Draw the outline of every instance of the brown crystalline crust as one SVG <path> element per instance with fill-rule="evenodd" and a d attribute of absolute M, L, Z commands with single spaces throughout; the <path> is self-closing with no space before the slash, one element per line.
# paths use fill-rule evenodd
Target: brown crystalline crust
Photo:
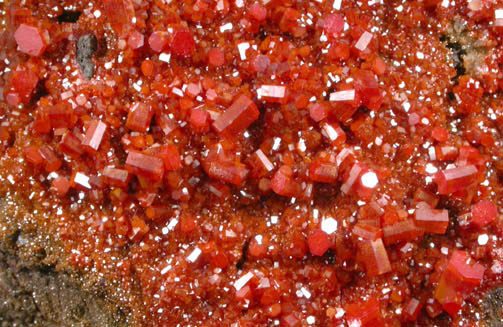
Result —
<path fill-rule="evenodd" d="M 95 292 L 84 290 L 80 281 L 68 273 L 55 271 L 53 266 L 40 263 L 36 258 L 21 259 L 17 254 L 15 249 L 16 245 L 12 248 L 4 243 L 0 243 L 0 326 L 4 327 L 43 326 L 77 326 L 86 327 L 127 326 L 125 315 L 120 309 L 106 301 L 104 295 L 99 295 Z M 22 240 L 23 235 L 19 233 L 18 240 Z"/>
<path fill-rule="evenodd" d="M 12 210 L 15 206 L 19 209 L 25 205 L 24 201 L 9 201 L 10 205 L 6 204 L 6 199 L 1 199 L 0 204 L 0 327 L 57 326 L 102 327 L 121 326 L 133 326 L 128 313 L 118 303 L 111 295 L 110 287 L 115 287 L 106 280 L 94 278 L 91 273 L 85 274 L 79 273 L 67 265 L 61 245 L 47 233 L 39 230 L 34 226 L 30 227 L 29 217 L 16 217 L 16 210 Z"/>

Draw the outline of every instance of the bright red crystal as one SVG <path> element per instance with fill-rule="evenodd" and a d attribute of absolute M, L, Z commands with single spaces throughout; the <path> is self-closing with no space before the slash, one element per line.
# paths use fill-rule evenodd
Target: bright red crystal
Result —
<path fill-rule="evenodd" d="M 287 90 L 285 86 L 277 85 L 262 85 L 257 91 L 258 96 L 263 100 L 270 102 L 276 102 L 283 103 L 287 100 L 286 95 Z"/>
<path fill-rule="evenodd" d="M 45 51 L 49 42 L 47 37 L 41 29 L 35 26 L 25 24 L 21 24 L 14 33 L 14 37 L 21 52 L 23 52 L 29 55 L 38 57 L 42 55 Z"/>
<path fill-rule="evenodd" d="M 333 163 L 327 163 L 315 161 L 309 165 L 309 176 L 311 180 L 315 182 L 328 183 L 334 183 L 337 181 L 338 173 L 338 167 Z"/>
<path fill-rule="evenodd" d="M 327 35 L 334 36 L 337 34 L 342 32 L 344 28 L 344 17 L 338 14 L 330 14 L 325 17 L 323 23 L 323 28 L 325 32 Z"/>
<path fill-rule="evenodd" d="M 346 315 L 346 321 L 349 327 L 379 327 L 384 326 L 384 322 L 381 311 L 379 302 L 375 297 L 371 297 L 368 301 L 356 303 L 351 303 L 345 307 Z"/>
<path fill-rule="evenodd" d="M 464 298 L 468 296 L 477 286 L 479 286 L 483 278 L 485 269 L 481 264 L 474 262 L 466 252 L 458 250 L 455 250 L 450 259 L 446 269 L 443 273 L 439 283 L 435 290 L 435 297 L 442 306 L 451 316 L 455 316 L 462 306 Z"/>
<path fill-rule="evenodd" d="M 95 120 L 90 122 L 88 129 L 82 142 L 83 147 L 88 151 L 93 152 L 98 150 L 102 141 L 107 128 L 106 124 L 100 121 Z"/>
<path fill-rule="evenodd" d="M 104 168 L 103 173 L 104 178 L 107 183 L 113 186 L 121 187 L 125 187 L 128 185 L 129 179 L 129 173 L 127 170 L 123 169 L 116 168 L 109 166 Z"/>
<path fill-rule="evenodd" d="M 5 97 L 7 101 L 11 105 L 18 105 L 22 103 L 28 103 L 32 96 L 39 81 L 38 76 L 33 72 L 29 70 L 20 70 L 13 72 L 11 79 L 11 89 L 5 89 Z"/>
<path fill-rule="evenodd" d="M 147 131 L 150 125 L 153 115 L 152 109 L 149 105 L 142 103 L 135 103 L 130 109 L 128 116 L 127 115 L 126 127 L 134 131 L 143 132 Z"/>
<path fill-rule="evenodd" d="M 318 122 L 321 121 L 327 117 L 328 116 L 329 108 L 328 106 L 321 104 L 314 104 L 309 107 L 310 118 L 311 117 L 314 121 Z"/>
<path fill-rule="evenodd" d="M 359 242 L 359 253 L 360 259 L 365 265 L 368 276 L 372 277 L 384 274 L 389 272 L 392 270 L 388 255 L 385 248 L 384 244 L 381 238 L 374 240 L 367 240 Z"/>
<path fill-rule="evenodd" d="M 170 46 L 173 53 L 179 56 L 187 56 L 191 54 L 194 50 L 195 46 L 195 42 L 191 32 L 187 29 L 181 29 L 174 32 L 174 35 L 171 41 Z"/>
<path fill-rule="evenodd" d="M 128 37 L 128 45 L 133 49 L 138 49 L 144 46 L 144 35 L 138 31 L 136 30 L 135 30 L 131 32 L 130 33 Z"/>
<path fill-rule="evenodd" d="M 420 313 L 422 308 L 422 304 L 419 300 L 415 298 L 410 298 L 407 302 L 404 307 L 404 313 L 406 320 L 411 321 L 416 321 Z"/>
<path fill-rule="evenodd" d="M 435 176 L 435 181 L 438 187 L 438 193 L 442 195 L 450 194 L 461 191 L 465 189 L 475 182 L 478 172 L 477 168 L 472 165 L 452 168 L 439 172 Z"/>
<path fill-rule="evenodd" d="M 164 167 L 166 171 L 172 171 L 177 170 L 181 168 L 181 158 L 178 149 L 175 145 L 171 144 L 167 144 L 169 145 L 165 145 L 161 146 L 160 150 L 158 155 L 161 157 L 164 163 Z"/>
<path fill-rule="evenodd" d="M 208 61 L 211 66 L 218 67 L 222 66 L 225 62 L 225 55 L 224 51 L 218 48 L 212 48 L 208 53 Z"/>
<path fill-rule="evenodd" d="M 328 138 L 334 145 L 341 144 L 346 142 L 346 134 L 339 125 L 338 123 L 334 122 L 327 122 L 322 125 L 322 134 Z"/>
<path fill-rule="evenodd" d="M 382 232 L 380 227 L 366 223 L 360 222 L 353 227 L 352 232 L 353 236 L 360 240 L 374 241 L 378 239 L 382 238 Z"/>
<path fill-rule="evenodd" d="M 49 107 L 46 112 L 47 118 L 50 125 L 53 129 L 60 128 L 67 128 L 72 126 L 74 121 L 74 112 L 70 103 L 63 101 L 61 101 L 52 106 Z"/>
<path fill-rule="evenodd" d="M 366 107 L 372 110 L 378 110 L 382 104 L 383 100 L 384 100 L 382 92 L 378 85 L 377 80 L 373 72 L 365 70 L 360 70 L 354 73 L 353 79 L 355 79 L 354 86 L 356 93 L 355 101 L 357 105 L 361 105 Z"/>
<path fill-rule="evenodd" d="M 274 165 L 264 153 L 261 149 L 259 149 L 254 153 L 247 159 L 247 163 L 251 166 L 252 170 L 251 172 L 254 178 L 258 178 L 263 177 L 274 169 Z"/>
<path fill-rule="evenodd" d="M 132 0 L 102 0 L 102 7 L 104 10 L 104 15 L 107 15 L 108 20 L 115 32 L 121 36 L 124 36 L 130 30 L 133 23 L 134 9 Z"/>
<path fill-rule="evenodd" d="M 300 195 L 300 185 L 294 180 L 293 171 L 289 166 L 284 165 L 279 168 L 274 175 L 271 181 L 271 188 L 276 194 L 284 196 L 293 197 Z"/>
<path fill-rule="evenodd" d="M 413 220 L 409 219 L 383 227 L 383 240 L 386 245 L 394 244 L 413 240 L 419 236 L 421 232 L 416 225 Z"/>
<path fill-rule="evenodd" d="M 39 165 L 43 164 L 44 160 L 44 158 L 40 152 L 39 147 L 35 146 L 29 146 L 25 148 L 24 149 L 24 155 L 27 161 L 34 165 Z"/>
<path fill-rule="evenodd" d="M 215 162 L 210 164 L 208 171 L 208 175 L 213 178 L 232 184 L 237 185 L 241 185 L 247 176 L 248 170 L 244 164 L 239 163 L 235 164 L 231 163 L 225 163 Z"/>
<path fill-rule="evenodd" d="M 46 145 L 42 146 L 38 150 L 40 154 L 43 159 L 43 163 L 46 171 L 48 172 L 52 172 L 57 170 L 61 167 L 62 163 L 60 159 L 59 159 L 54 151 L 50 146 Z"/>
<path fill-rule="evenodd" d="M 443 142 L 447 141 L 449 134 L 449 133 L 445 128 L 439 127 L 435 127 L 432 131 L 432 136 L 435 140 L 439 142 Z"/>
<path fill-rule="evenodd" d="M 51 189 L 58 193 L 58 194 L 63 196 L 67 194 L 71 187 L 71 182 L 65 177 L 56 177 L 51 183 Z"/>
<path fill-rule="evenodd" d="M 329 237 L 324 231 L 317 229 L 316 229 L 309 235 L 308 240 L 309 249 L 312 254 L 316 256 L 322 256 L 329 248 L 331 244 Z"/>
<path fill-rule="evenodd" d="M 483 200 L 471 206 L 471 223 L 477 227 L 480 228 L 484 227 L 492 223 L 496 218 L 498 214 L 498 207 L 491 202 L 486 200 Z"/>
<path fill-rule="evenodd" d="M 255 3 L 251 5 L 249 11 L 250 16 L 259 21 L 264 21 L 266 18 L 267 14 L 267 10 L 264 6 L 259 3 Z"/>
<path fill-rule="evenodd" d="M 449 214 L 447 210 L 441 210 L 433 209 L 425 202 L 418 203 L 418 207 L 415 211 L 414 221 L 417 226 L 423 229 L 426 233 L 441 234 L 445 233 L 449 224 Z"/>
<path fill-rule="evenodd" d="M 69 155 L 78 156 L 83 154 L 84 153 L 84 149 L 82 146 L 81 140 L 71 132 L 68 132 L 64 134 L 60 143 L 60 147 L 61 151 Z"/>
<path fill-rule="evenodd" d="M 196 133 L 204 133 L 209 131 L 210 123 L 210 116 L 208 112 L 206 110 L 202 109 L 193 109 L 192 111 L 191 109 L 190 119 L 189 121 L 193 129 Z"/>
<path fill-rule="evenodd" d="M 169 35 L 167 32 L 161 31 L 154 31 L 150 36 L 148 40 L 149 45 L 151 49 L 155 52 L 161 52 L 166 48 L 169 43 Z"/>
<path fill-rule="evenodd" d="M 223 113 L 214 121 L 213 126 L 218 133 L 230 135 L 236 134 L 242 132 L 251 125 L 254 121 L 258 119 L 259 112 L 255 104 L 245 95 L 240 95 L 227 110 Z"/>
<path fill-rule="evenodd" d="M 126 163 L 126 167 L 129 172 L 138 176 L 142 176 L 150 179 L 154 181 L 161 181 L 164 175 L 164 164 L 161 158 L 153 156 L 134 151 L 131 151 L 127 157 Z"/>

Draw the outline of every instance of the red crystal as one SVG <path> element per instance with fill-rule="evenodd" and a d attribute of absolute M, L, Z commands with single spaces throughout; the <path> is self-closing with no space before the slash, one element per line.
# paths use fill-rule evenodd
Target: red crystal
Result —
<path fill-rule="evenodd" d="M 420 202 L 415 212 L 415 224 L 419 227 L 423 229 L 426 233 L 441 234 L 445 234 L 446 231 L 449 224 L 449 214 L 447 210 L 440 210 L 432 209 L 429 205 L 424 202 Z"/>
<path fill-rule="evenodd" d="M 432 131 L 432 136 L 435 140 L 439 142 L 443 142 L 447 141 L 449 134 L 449 133 L 447 130 L 447 129 L 440 127 L 435 127 Z"/>
<path fill-rule="evenodd" d="M 346 313 L 345 316 L 348 327 L 384 327 L 384 322 L 381 311 L 379 302 L 376 298 L 372 297 L 368 301 L 364 302 L 354 303 L 348 304 L 345 308 Z"/>
<path fill-rule="evenodd" d="M 210 119 L 210 117 L 209 112 L 203 109 L 192 109 L 191 112 L 189 121 L 193 129 L 196 133 L 204 133 L 209 131 Z"/>
<path fill-rule="evenodd" d="M 43 145 L 43 146 L 39 148 L 39 152 L 42 157 L 44 160 L 44 166 L 46 171 L 48 172 L 52 172 L 58 170 L 62 165 L 62 161 L 57 157 L 55 152 L 54 151 L 51 147 L 47 145 Z"/>
<path fill-rule="evenodd" d="M 43 158 L 40 152 L 39 147 L 35 146 L 28 146 L 24 148 L 24 154 L 27 161 L 36 166 L 41 165 L 44 163 L 44 156 Z"/>
<path fill-rule="evenodd" d="M 164 175 L 164 164 L 162 159 L 149 155 L 134 151 L 131 151 L 127 157 L 126 164 L 126 168 L 130 173 L 156 181 L 161 181 Z"/>
<path fill-rule="evenodd" d="M 439 172 L 435 174 L 434 180 L 438 187 L 438 193 L 442 195 L 451 194 L 465 189 L 475 182 L 478 172 L 477 168 L 472 165 L 468 165 L 470 166 L 465 166 L 447 169 Z"/>
<path fill-rule="evenodd" d="M 240 95 L 227 110 L 214 121 L 213 126 L 217 132 L 228 135 L 235 135 L 247 129 L 253 122 L 257 120 L 259 116 L 259 112 L 255 104 L 246 95 Z"/>
<path fill-rule="evenodd" d="M 148 40 L 149 45 L 151 49 L 155 52 L 159 53 L 163 51 L 167 46 L 169 43 L 169 33 L 162 31 L 154 31 L 150 36 Z"/>
<path fill-rule="evenodd" d="M 471 209 L 471 223 L 478 228 L 482 228 L 492 223 L 496 219 L 498 212 L 498 207 L 491 202 L 487 200 L 482 200 L 473 205 Z"/>
<path fill-rule="evenodd" d="M 474 262 L 465 251 L 455 250 L 450 259 L 446 269 L 444 271 L 435 291 L 435 298 L 442 306 L 444 310 L 448 312 L 451 316 L 455 316 L 461 307 L 464 299 L 466 297 L 478 286 L 479 286 L 483 278 L 485 269 L 481 264 Z"/>
<path fill-rule="evenodd" d="M 90 122 L 88 129 L 82 142 L 82 146 L 88 151 L 92 153 L 98 151 L 99 148 L 105 134 L 107 127 L 107 125 L 101 121 L 97 120 L 94 120 Z"/>
<path fill-rule="evenodd" d="M 378 239 L 382 238 L 382 232 L 380 227 L 374 225 L 368 224 L 370 223 L 359 222 L 353 227 L 352 231 L 353 237 L 355 237 L 357 240 L 375 241 Z"/>
<path fill-rule="evenodd" d="M 66 133 L 65 133 L 60 143 L 60 149 L 65 153 L 69 155 L 76 156 L 82 155 L 84 152 L 80 139 L 76 137 L 73 133 L 69 132 L 68 132 Z"/>
<path fill-rule="evenodd" d="M 151 122 L 153 115 L 152 109 L 149 105 L 139 102 L 131 107 L 128 115 L 126 123 L 126 127 L 134 131 L 141 132 L 147 132 Z"/>
<path fill-rule="evenodd" d="M 405 242 L 413 240 L 418 237 L 421 233 L 420 229 L 417 228 L 413 220 L 409 219 L 383 227 L 383 238 L 384 244 L 388 246 L 396 243 Z"/>
<path fill-rule="evenodd" d="M 309 177 L 312 181 L 316 182 L 327 183 L 334 183 L 337 181 L 338 173 L 338 167 L 334 163 L 330 163 L 315 161 L 310 164 L 309 169 Z"/>
<path fill-rule="evenodd" d="M 258 55 L 251 60 L 251 67 L 255 72 L 260 73 L 264 73 L 267 69 L 271 63 L 269 57 L 266 55 Z"/>
<path fill-rule="evenodd" d="M 39 81 L 38 76 L 30 70 L 21 70 L 13 72 L 11 79 L 11 83 L 13 90 L 14 88 L 15 93 L 8 93 L 11 97 L 15 95 L 16 99 L 9 101 L 9 96 L 6 97 L 10 105 L 18 105 L 22 102 L 23 103 L 28 103 L 30 99 L 36 88 Z M 8 91 L 6 88 L 6 92 Z"/>
<path fill-rule="evenodd" d="M 406 302 L 403 310 L 403 314 L 407 321 L 416 321 L 420 313 L 422 308 L 422 304 L 419 300 L 415 298 L 411 298 Z"/>
<path fill-rule="evenodd" d="M 130 29 L 133 23 L 133 18 L 135 15 L 132 0 L 103 0 L 102 5 L 104 10 L 104 14 L 108 19 L 112 28 L 117 33 L 121 36 L 125 35 Z"/>
<path fill-rule="evenodd" d="M 73 187 L 83 190 L 89 190 L 92 188 L 90 176 L 87 175 L 81 172 L 74 172 L 72 176 L 71 182 Z"/>
<path fill-rule="evenodd" d="M 174 171 L 179 169 L 182 167 L 180 154 L 177 147 L 176 146 L 172 144 L 167 144 L 169 145 L 165 145 L 161 146 L 158 154 L 162 159 L 164 163 L 164 169 L 167 171 Z"/>
<path fill-rule="evenodd" d="M 185 57 L 191 55 L 194 50 L 195 46 L 195 42 L 191 32 L 187 29 L 179 29 L 174 32 L 174 35 L 170 44 L 171 49 L 173 53 L 179 56 Z"/>
<path fill-rule="evenodd" d="M 255 3 L 250 6 L 249 11 L 250 16 L 259 21 L 264 21 L 266 18 L 267 14 L 267 10 L 262 4 L 258 3 Z"/>
<path fill-rule="evenodd" d="M 357 100 L 354 102 L 359 106 L 364 106 L 371 110 L 378 110 L 381 106 L 384 100 L 383 96 L 382 91 L 379 87 L 377 81 L 373 72 L 365 70 L 360 70 L 355 72 L 353 76 L 354 80 L 354 87 L 357 95 Z"/>
<path fill-rule="evenodd" d="M 346 142 L 346 134 L 342 129 L 338 123 L 334 122 L 327 122 L 322 125 L 322 131 L 323 135 L 329 139 L 333 145 L 340 145 Z"/>
<path fill-rule="evenodd" d="M 208 171 L 208 175 L 211 177 L 231 184 L 238 185 L 238 186 L 242 184 L 246 178 L 248 174 L 248 170 L 244 164 L 237 163 L 214 162 L 210 164 Z"/>
<path fill-rule="evenodd" d="M 132 219 L 131 222 L 131 226 L 129 236 L 130 239 L 134 241 L 139 241 L 148 233 L 149 229 L 148 225 L 139 217 L 135 215 Z"/>
<path fill-rule="evenodd" d="M 109 166 L 104 168 L 103 173 L 102 173 L 105 179 L 106 183 L 112 186 L 123 187 L 127 187 L 129 180 L 129 172 L 126 170 Z"/>
<path fill-rule="evenodd" d="M 271 188 L 276 194 L 289 197 L 294 197 L 299 196 L 300 192 L 300 185 L 294 180 L 293 175 L 293 171 L 290 166 L 284 165 L 279 168 L 274 175 L 271 181 Z"/>
<path fill-rule="evenodd" d="M 49 121 L 52 128 L 67 128 L 73 126 L 74 122 L 74 113 L 71 104 L 64 101 L 62 101 L 53 106 L 52 106 L 47 109 L 47 117 Z"/>
<path fill-rule="evenodd" d="M 327 118 L 329 110 L 329 107 L 323 104 L 315 103 L 317 104 L 310 105 L 309 108 L 310 117 L 316 122 L 319 122 Z"/>
<path fill-rule="evenodd" d="M 138 49 L 144 46 L 144 35 L 138 31 L 137 30 L 133 30 L 135 31 L 130 32 L 128 39 L 128 45 L 133 49 Z"/>
<path fill-rule="evenodd" d="M 14 33 L 14 37 L 20 50 L 21 51 L 29 55 L 37 57 L 42 55 L 45 51 L 48 45 L 48 38 L 42 30 L 35 26 L 25 24 L 21 24 Z"/>
<path fill-rule="evenodd" d="M 251 176 L 254 178 L 258 178 L 266 176 L 270 172 L 274 169 L 274 165 L 268 158 L 261 149 L 256 150 L 246 161 L 251 167 Z"/>
<path fill-rule="evenodd" d="M 208 61 L 210 65 L 214 67 L 218 67 L 222 66 L 225 62 L 225 55 L 224 51 L 218 48 L 212 48 L 208 53 Z"/>
<path fill-rule="evenodd" d="M 331 36 L 335 36 L 337 34 L 342 32 L 343 31 L 345 22 L 343 17 L 341 15 L 337 14 L 330 14 L 325 17 L 323 24 L 323 28 L 326 34 Z"/>
<path fill-rule="evenodd" d="M 262 100 L 270 102 L 285 103 L 287 99 L 286 94 L 287 90 L 285 86 L 277 85 L 262 85 L 257 91 L 257 93 Z"/>
<path fill-rule="evenodd" d="M 308 238 L 308 243 L 309 249 L 311 253 L 312 254 L 316 256 L 323 256 L 325 253 L 329 248 L 331 244 L 328 234 L 323 231 L 319 229 L 314 229 L 311 233 Z"/>
<path fill-rule="evenodd" d="M 56 177 L 51 183 L 51 189 L 53 190 L 60 195 L 66 195 L 67 193 L 71 187 L 71 182 L 65 177 Z"/>
<path fill-rule="evenodd" d="M 75 269 L 90 271 L 120 284 L 119 293 L 125 296 L 138 325 L 267 326 L 377 326 L 476 325 L 485 296 L 501 283 L 503 237 L 500 211 L 503 189 L 500 184 L 503 111 L 499 98 L 503 85 L 502 65 L 503 7 L 497 0 L 456 1 L 456 7 L 440 0 L 399 1 L 203 0 L 169 1 L 110 0 L 92 1 L 93 7 L 73 1 L 11 1 L 0 14 L 4 30 L 0 33 L 1 95 L 4 105 L 0 107 L 0 176 L 6 212 L 16 212 L 7 222 L 39 232 L 48 226 Z M 463 42 L 466 76 L 456 76 L 449 42 Z M 88 62 L 94 77 L 88 80 L 78 71 Z M 456 22 L 462 22 L 462 41 L 457 36 Z M 80 40 L 92 41 L 86 52 Z M 445 30 L 450 40 L 440 37 Z"/>
<path fill-rule="evenodd" d="M 381 238 L 374 240 L 362 241 L 358 243 L 359 249 L 360 261 L 364 263 L 368 277 L 373 277 L 387 273 L 392 270 L 388 255 L 384 246 L 384 244 Z"/>
<path fill-rule="evenodd" d="M 167 136 L 177 128 L 176 122 L 167 115 L 169 114 L 162 113 L 158 113 L 160 114 L 156 114 L 156 123 L 161 129 L 163 133 Z"/>

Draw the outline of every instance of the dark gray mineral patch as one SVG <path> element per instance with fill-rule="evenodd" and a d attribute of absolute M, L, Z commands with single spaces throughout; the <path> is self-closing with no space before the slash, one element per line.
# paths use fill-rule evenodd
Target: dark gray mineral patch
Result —
<path fill-rule="evenodd" d="M 80 37 L 77 42 L 77 61 L 84 75 L 87 79 L 91 79 L 94 75 L 95 69 L 95 65 L 92 59 L 93 54 L 97 51 L 98 45 L 97 40 L 95 35 L 91 34 L 87 34 Z"/>

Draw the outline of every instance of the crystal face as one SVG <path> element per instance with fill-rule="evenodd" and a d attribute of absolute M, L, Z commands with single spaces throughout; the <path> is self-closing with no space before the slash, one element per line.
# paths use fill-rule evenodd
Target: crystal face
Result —
<path fill-rule="evenodd" d="M 48 44 L 46 37 L 43 31 L 38 28 L 38 27 L 25 24 L 21 24 L 14 33 L 14 37 L 19 48 L 23 52 L 29 55 L 37 57 L 42 55 L 46 49 Z"/>
<path fill-rule="evenodd" d="M 107 128 L 106 124 L 100 121 L 92 121 L 90 124 L 83 141 L 82 142 L 83 146 L 90 151 L 97 151 L 99 148 Z"/>
<path fill-rule="evenodd" d="M 227 110 L 214 121 L 213 126 L 218 133 L 235 134 L 243 131 L 258 118 L 259 112 L 255 104 L 245 95 L 240 95 Z"/>
<path fill-rule="evenodd" d="M 452 255 L 437 287 L 435 291 L 435 297 L 445 310 L 452 316 L 456 315 L 462 305 L 464 299 L 478 286 L 479 286 L 484 275 L 485 268 L 477 262 L 473 262 L 466 252 L 457 249 Z"/>

